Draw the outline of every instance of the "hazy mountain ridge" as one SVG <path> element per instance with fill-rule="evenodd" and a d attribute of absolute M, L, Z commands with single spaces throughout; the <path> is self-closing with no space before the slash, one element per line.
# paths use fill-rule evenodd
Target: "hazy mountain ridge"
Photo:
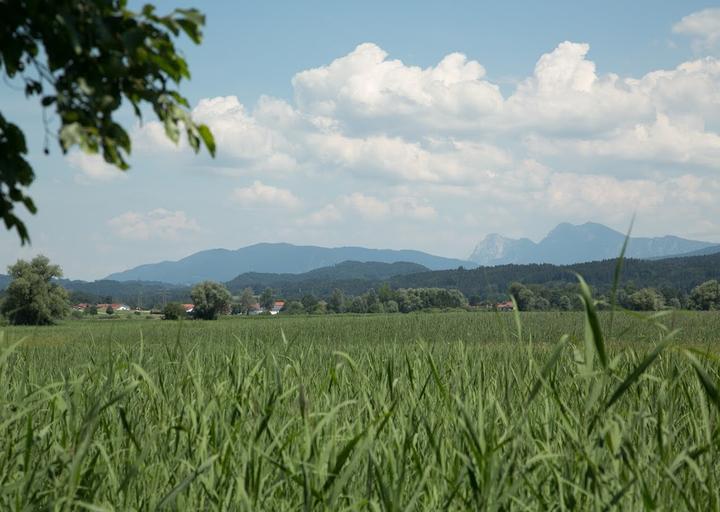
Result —
<path fill-rule="evenodd" d="M 513 264 L 549 263 L 559 265 L 564 265 L 615 258 L 619 254 L 625 239 L 624 234 L 600 224 L 590 222 L 580 225 L 561 223 L 537 244 L 528 238 L 514 239 L 495 234 L 488 235 L 475 249 L 469 258 L 474 262 L 486 266 Z M 715 243 L 685 239 L 673 236 L 661 237 L 631 237 L 625 257 L 631 258 L 646 259 L 678 256 L 695 251 L 701 251 L 716 245 Z"/>
<path fill-rule="evenodd" d="M 261 243 L 235 250 L 217 249 L 198 252 L 180 260 L 141 265 L 135 268 L 109 275 L 106 279 L 119 281 L 138 280 L 148 280 L 179 284 L 189 284 L 208 279 L 225 282 L 231 280 L 240 274 L 249 272 L 298 274 L 348 261 L 388 263 L 405 262 L 418 264 L 433 270 L 456 268 L 460 266 L 475 266 L 471 261 L 436 256 L 419 251 L 407 250 L 371 249 L 360 247 L 347 247 L 329 248 L 314 246 L 299 246 L 282 243 Z"/>
<path fill-rule="evenodd" d="M 699 256 L 712 255 L 720 252 L 720 244 L 715 245 L 711 245 L 711 246 L 684 253 L 671 256 L 674 257 L 682 257 L 680 258 Z M 649 258 L 652 259 L 664 259 L 669 258 L 665 256 L 663 257 Z"/>

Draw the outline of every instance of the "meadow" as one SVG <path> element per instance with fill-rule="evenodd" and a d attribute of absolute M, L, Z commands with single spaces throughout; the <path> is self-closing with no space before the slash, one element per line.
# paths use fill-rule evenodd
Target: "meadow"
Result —
<path fill-rule="evenodd" d="M 47 328 L 0 327 L 0 510 L 540 510 L 720 510 L 720 312 L 679 312 L 663 315 L 597 314 L 591 306 L 585 313 L 426 313 L 402 315 L 331 315 L 315 317 L 223 318 L 214 322 L 129 319 L 69 321 Z"/>

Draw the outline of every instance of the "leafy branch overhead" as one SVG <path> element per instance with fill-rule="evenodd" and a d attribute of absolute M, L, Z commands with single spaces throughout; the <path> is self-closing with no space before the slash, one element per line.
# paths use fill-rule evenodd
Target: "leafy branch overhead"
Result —
<path fill-rule="evenodd" d="M 58 118 L 57 139 L 64 153 L 74 146 L 91 153 L 101 153 L 105 161 L 123 170 L 128 169 L 127 158 L 131 151 L 131 140 L 125 128 L 112 117 L 125 104 L 130 104 L 137 118 L 142 119 L 141 105 L 149 104 L 163 124 L 168 137 L 177 144 L 183 131 L 190 146 L 197 152 L 203 144 L 212 156 L 215 152 L 214 138 L 207 126 L 195 123 L 190 114 L 188 101 L 176 90 L 181 81 L 190 78 L 189 66 L 174 45 L 173 39 L 185 33 L 195 44 L 200 44 L 205 16 L 195 9 L 177 9 L 168 15 L 158 16 L 153 5 L 145 5 L 140 12 L 130 11 L 125 0 L 0 0 L 0 69 L 8 78 L 22 81 L 26 97 L 39 96 L 43 108 L 54 108 Z M 0 215 L 8 229 L 16 229 L 23 243 L 29 241 L 28 231 L 14 209 L 21 202 L 32 214 L 37 211 L 26 190 L 34 179 L 34 173 L 26 158 L 28 152 L 23 131 L 0 114 Z M 51 135 L 46 123 L 46 136 Z"/>

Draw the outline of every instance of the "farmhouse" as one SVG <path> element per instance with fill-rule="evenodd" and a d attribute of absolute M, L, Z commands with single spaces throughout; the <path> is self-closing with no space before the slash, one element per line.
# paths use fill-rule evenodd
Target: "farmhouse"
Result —
<path fill-rule="evenodd" d="M 126 304 L 116 303 L 110 304 L 104 303 L 100 304 L 96 304 L 97 311 L 105 311 L 109 306 L 115 311 L 130 311 L 131 308 Z"/>
<path fill-rule="evenodd" d="M 497 303 L 494 308 L 498 311 L 511 311 L 515 308 L 512 301 L 504 301 L 506 302 Z"/>
<path fill-rule="evenodd" d="M 270 311 L 270 315 L 275 315 L 279 313 L 285 305 L 285 301 L 281 300 L 277 301 L 276 300 Z"/>

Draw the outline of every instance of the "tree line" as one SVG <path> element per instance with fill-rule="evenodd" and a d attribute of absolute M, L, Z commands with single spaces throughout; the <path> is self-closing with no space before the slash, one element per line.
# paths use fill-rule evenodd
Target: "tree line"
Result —
<path fill-rule="evenodd" d="M 426 310 L 470 309 L 496 309 L 496 298 L 488 299 L 478 294 L 468 297 L 457 287 L 397 288 L 386 282 L 363 293 L 348 295 L 337 287 L 329 295 L 319 296 L 309 293 L 297 298 L 285 300 L 282 310 L 284 314 L 373 313 L 407 313 Z M 29 262 L 21 260 L 7 268 L 11 281 L 0 300 L 0 316 L 11 324 L 46 325 L 66 316 L 70 308 L 70 295 L 57 281 L 62 277 L 62 269 L 44 256 L 38 256 Z M 720 282 L 716 279 L 710 279 L 697 285 L 688 292 L 672 288 L 637 287 L 634 283 L 628 283 L 618 289 L 614 300 L 607 291 L 597 290 L 595 297 L 600 308 L 608 307 L 613 303 L 625 309 L 640 311 L 653 311 L 671 309 L 720 310 Z M 275 305 L 275 301 L 283 298 L 267 286 L 258 296 L 248 286 L 235 298 L 222 283 L 206 281 L 194 286 L 190 292 L 193 307 L 192 317 L 200 319 L 215 319 L 222 314 L 250 314 L 258 306 L 268 310 Z M 582 308 L 577 284 L 557 283 L 548 285 L 511 282 L 504 294 L 497 293 L 497 299 L 506 300 L 511 296 L 520 311 L 577 310 Z M 162 309 L 166 319 L 186 318 L 188 312 L 180 302 L 171 302 Z M 98 313 L 92 306 L 85 311 L 89 314 Z M 110 306 L 106 313 L 113 313 Z"/>

